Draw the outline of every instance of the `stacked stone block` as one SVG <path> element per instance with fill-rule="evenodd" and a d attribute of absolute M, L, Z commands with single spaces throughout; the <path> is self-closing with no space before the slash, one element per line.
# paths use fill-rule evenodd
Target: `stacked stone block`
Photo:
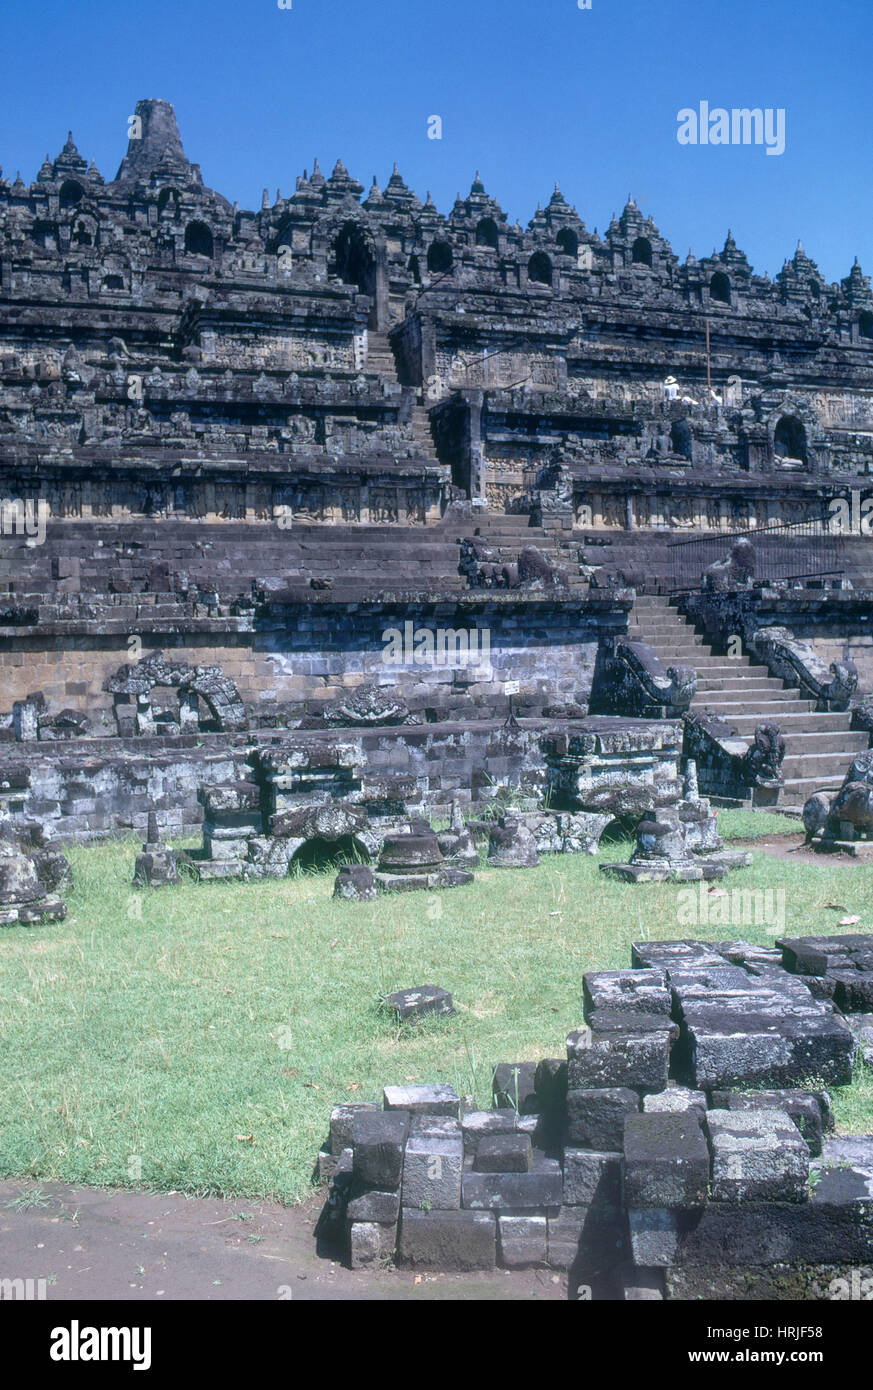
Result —
<path fill-rule="evenodd" d="M 239 782 L 202 788 L 199 795 L 205 814 L 203 830 L 204 858 L 196 863 L 200 880 L 242 877 L 242 863 L 248 857 L 249 838 L 261 830 L 260 788 L 252 782 Z"/>
<path fill-rule="evenodd" d="M 337 1106 L 331 1118 L 331 1154 L 321 1156 L 320 1168 L 336 1167 L 327 1208 L 355 1267 L 390 1260 L 415 1269 L 444 1270 L 543 1267 L 569 1272 L 570 1289 L 588 1297 L 657 1298 L 827 1297 L 828 1286 L 873 1262 L 873 1136 L 835 1140 L 830 1095 L 814 1084 L 819 1075 L 843 1084 L 851 1075 L 855 1041 L 838 1013 L 773 961 L 774 951 L 737 942 L 709 945 L 692 941 L 636 944 L 633 970 L 594 972 L 583 976 L 583 1026 L 567 1037 L 566 1057 L 501 1064 L 494 1069 L 491 1110 L 472 1110 L 447 1086 L 387 1087 L 381 1105 Z M 828 938 L 832 957 L 859 956 L 856 941 Z"/>

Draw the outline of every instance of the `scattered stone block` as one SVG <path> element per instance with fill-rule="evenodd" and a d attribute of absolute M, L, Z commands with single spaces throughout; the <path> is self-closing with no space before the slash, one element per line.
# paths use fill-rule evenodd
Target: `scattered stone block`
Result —
<path fill-rule="evenodd" d="M 873 1137 L 827 1138 L 834 1117 L 826 1090 L 732 1082 L 704 1088 L 666 1079 L 665 1066 L 701 1083 L 718 1061 L 729 1075 L 737 1067 L 812 1071 L 824 1057 L 844 1066 L 856 1039 L 803 982 L 825 976 L 791 976 L 767 952 L 742 942 L 723 942 L 716 960 L 702 943 L 644 943 L 638 991 L 623 982 L 630 972 L 595 972 L 585 979 L 588 1027 L 568 1037 L 568 1058 L 500 1065 L 492 1078 L 496 1109 L 468 1112 L 453 1089 L 439 1084 L 386 1087 L 381 1111 L 365 1103 L 334 1108 L 330 1154 L 319 1155 L 319 1173 L 332 1175 L 323 1225 L 341 1221 L 357 1268 L 387 1257 L 399 1213 L 410 1265 L 433 1269 L 491 1268 L 497 1254 L 506 1269 L 548 1264 L 573 1271 L 570 1278 L 634 1302 L 661 1298 L 666 1289 L 689 1288 L 692 1296 L 746 1297 L 745 1287 L 771 1288 L 761 1268 L 785 1267 L 787 1288 L 810 1290 L 810 1270 L 851 1269 L 873 1259 Z M 578 1079 L 628 1077 L 627 1085 L 577 1085 Z M 867 960 L 853 945 L 853 969 L 860 973 Z M 809 1182 L 810 1149 L 818 1155 L 815 1181 Z M 484 1228 L 460 1218 L 486 1216 Z M 854 1019 L 858 1041 L 866 1015 Z"/>
<path fill-rule="evenodd" d="M 490 867 L 505 868 L 526 868 L 538 866 L 539 861 L 535 838 L 533 834 L 522 821 L 504 816 L 490 830 L 487 862 Z"/>
<path fill-rule="evenodd" d="M 395 1014 L 399 1022 L 404 1023 L 412 1022 L 428 1015 L 451 1015 L 455 1012 L 451 994 L 439 986 L 428 984 L 422 986 L 398 991 L 387 996 L 386 1007 Z"/>
<path fill-rule="evenodd" d="M 372 870 L 366 865 L 357 864 L 342 867 L 339 871 L 335 880 L 333 896 L 337 898 L 362 901 L 375 899 L 378 895 L 376 881 Z"/>

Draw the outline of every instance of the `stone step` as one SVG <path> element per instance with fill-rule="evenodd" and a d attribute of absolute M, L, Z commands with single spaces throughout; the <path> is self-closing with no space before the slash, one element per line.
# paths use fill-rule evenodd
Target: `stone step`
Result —
<path fill-rule="evenodd" d="M 708 652 L 710 650 L 704 639 L 691 632 L 654 632 L 648 629 L 629 625 L 628 633 L 632 640 L 643 641 L 657 650 L 663 647 L 680 648 L 691 646 L 703 648 Z"/>
<path fill-rule="evenodd" d="M 852 758 L 867 748 L 867 734 L 844 731 L 831 733 L 825 732 L 808 732 L 794 734 L 783 727 L 782 732 L 786 739 L 786 757 L 827 754 L 836 759 L 845 758 L 847 768 Z"/>
<path fill-rule="evenodd" d="M 730 688 L 718 683 L 715 688 L 702 688 L 699 680 L 694 699 L 695 705 L 712 705 L 713 701 L 719 705 L 733 705 L 735 709 L 758 709 L 759 705 L 773 705 L 786 714 L 792 713 L 790 706 L 797 705 L 799 697 L 796 691 L 786 691 L 782 689 L 759 688 L 753 677 L 747 690 L 741 683 Z M 803 708 L 809 705 L 810 701 L 803 701 Z"/>
<path fill-rule="evenodd" d="M 768 667 L 760 666 L 751 665 L 751 658 L 746 656 L 731 658 L 716 654 L 709 654 L 706 650 L 688 649 L 681 651 L 672 651 L 661 649 L 654 649 L 666 665 L 682 665 L 694 667 L 700 674 L 712 674 L 719 673 L 736 676 L 738 672 L 748 672 L 764 676 L 769 675 Z"/>
<path fill-rule="evenodd" d="M 854 750 L 865 747 L 867 736 L 863 731 L 852 731 L 850 727 L 852 717 L 848 714 L 817 712 L 796 712 L 784 713 L 780 707 L 771 717 L 779 724 L 784 736 L 798 737 L 805 735 L 814 738 L 839 734 L 846 740 L 845 747 Z M 769 716 L 758 715 L 756 705 L 754 714 L 737 714 L 729 720 L 739 732 L 751 736 L 757 724 Z"/>
<path fill-rule="evenodd" d="M 747 672 L 763 676 L 769 675 L 767 667 L 751 665 L 748 657 L 727 658 L 722 656 L 687 650 L 678 652 L 660 649 L 655 649 L 657 654 L 666 665 L 680 665 L 693 667 L 699 674 L 714 675 L 718 673 L 736 676 L 738 672 Z"/>
<path fill-rule="evenodd" d="M 840 785 L 850 765 L 853 756 L 851 752 L 840 762 L 831 751 L 819 753 L 786 754 L 782 767 L 782 775 L 786 778 L 818 778 L 823 781 L 834 778 L 835 772 L 837 785 Z"/>
<path fill-rule="evenodd" d="M 808 715 L 814 712 L 814 702 L 802 700 L 772 701 L 757 701 L 752 705 L 748 700 L 722 699 L 709 693 L 702 696 L 695 695 L 691 708 L 705 708 L 713 713 L 717 713 L 726 719 L 741 718 L 751 710 L 756 721 L 773 720 L 780 721 L 793 714 Z"/>
<path fill-rule="evenodd" d="M 839 790 L 850 763 L 847 762 L 841 773 L 834 762 L 832 770 L 836 774 L 831 777 L 786 777 L 783 787 L 780 792 L 779 805 L 788 808 L 802 807 L 808 798 L 818 792 L 825 792 L 831 794 Z"/>
<path fill-rule="evenodd" d="M 697 630 L 690 624 L 678 619 L 671 618 L 666 616 L 654 618 L 634 613 L 630 624 L 648 632 L 665 635 L 674 634 L 687 634 Z"/>
<path fill-rule="evenodd" d="M 733 694 L 741 694 L 751 702 L 757 699 L 774 700 L 797 698 L 796 692 L 786 689 L 776 678 L 760 679 L 751 676 L 747 681 L 741 677 L 717 679 L 698 676 L 697 694 L 719 693 L 730 699 Z"/>

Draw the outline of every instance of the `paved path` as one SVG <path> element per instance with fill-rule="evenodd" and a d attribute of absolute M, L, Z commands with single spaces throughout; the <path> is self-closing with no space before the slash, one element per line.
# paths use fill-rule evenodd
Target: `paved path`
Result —
<path fill-rule="evenodd" d="M 286 1208 L 269 1202 L 188 1198 L 176 1193 L 160 1194 L 102 1190 L 29 1180 L 0 1182 L 0 1278 L 47 1279 L 47 1300 L 360 1300 L 364 1299 L 491 1300 L 566 1300 L 566 1276 L 546 1271 L 459 1275 L 417 1275 L 408 1271 L 386 1270 L 355 1272 L 316 1256 L 313 1229 L 325 1197 L 316 1194 L 300 1207 Z"/>

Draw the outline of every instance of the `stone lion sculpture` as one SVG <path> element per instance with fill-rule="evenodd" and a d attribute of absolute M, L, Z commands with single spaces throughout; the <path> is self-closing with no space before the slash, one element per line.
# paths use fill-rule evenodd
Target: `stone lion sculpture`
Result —
<path fill-rule="evenodd" d="M 729 556 L 708 566 L 703 575 L 703 589 L 712 592 L 725 592 L 747 585 L 755 576 L 755 550 L 751 542 L 745 537 L 740 537 L 733 542 Z"/>

